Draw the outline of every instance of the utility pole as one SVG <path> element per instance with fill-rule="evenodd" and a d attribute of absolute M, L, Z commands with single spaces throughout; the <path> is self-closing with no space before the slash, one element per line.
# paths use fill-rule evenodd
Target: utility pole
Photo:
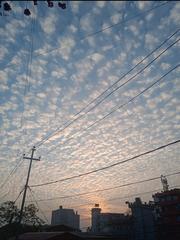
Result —
<path fill-rule="evenodd" d="M 24 206 L 26 197 L 26 194 L 28 186 L 29 179 L 32 165 L 32 162 L 33 160 L 40 161 L 40 156 L 38 159 L 33 157 L 34 155 L 35 150 L 36 150 L 35 146 L 33 146 L 32 150 L 31 157 L 25 157 L 25 154 L 23 155 L 23 159 L 26 159 L 30 160 L 29 169 L 28 168 L 28 173 L 25 186 L 24 188 L 24 192 L 21 206 L 20 214 L 18 224 L 18 226 L 20 226 L 22 219 Z M 18 236 L 15 238 L 18 239 Z"/>

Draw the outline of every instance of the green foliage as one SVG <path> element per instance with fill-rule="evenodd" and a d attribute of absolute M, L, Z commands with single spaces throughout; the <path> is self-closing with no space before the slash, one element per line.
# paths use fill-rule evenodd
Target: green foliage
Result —
<path fill-rule="evenodd" d="M 12 223 L 12 222 L 17 220 L 19 213 L 19 209 L 15 206 L 14 202 L 11 201 L 7 201 L 7 202 L 2 203 L 0 207 L 0 226 L 4 225 L 8 223 Z"/>
<path fill-rule="evenodd" d="M 38 209 L 34 204 L 29 204 L 29 205 L 25 207 L 23 217 L 23 222 L 26 224 L 30 224 L 34 226 L 35 225 L 40 225 L 44 224 L 44 221 L 36 215 L 39 210 Z"/>
<path fill-rule="evenodd" d="M 0 226 L 13 223 L 13 222 L 17 222 L 20 212 L 20 211 L 14 203 L 15 202 L 9 201 L 5 202 L 0 205 Z M 25 224 L 34 225 L 32 226 L 39 225 L 37 226 L 44 224 L 44 221 L 40 218 L 37 216 L 38 210 L 38 209 L 34 204 L 30 204 L 24 208 L 23 216 L 22 219 L 22 223 Z"/>

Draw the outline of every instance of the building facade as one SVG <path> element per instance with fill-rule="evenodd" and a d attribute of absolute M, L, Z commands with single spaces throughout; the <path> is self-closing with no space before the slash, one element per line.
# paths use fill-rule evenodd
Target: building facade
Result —
<path fill-rule="evenodd" d="M 155 204 L 155 213 L 157 230 L 158 236 L 158 240 L 162 239 L 167 240 L 176 240 L 180 239 L 180 189 L 171 189 L 173 190 L 168 190 L 158 193 L 154 194 L 153 196 Z"/>
<path fill-rule="evenodd" d="M 92 218 L 92 222 L 91 231 L 94 233 L 100 233 L 118 235 L 124 238 L 125 239 L 127 239 L 129 234 L 129 229 L 131 225 L 130 223 L 131 219 L 130 216 L 127 216 L 121 213 L 102 213 L 99 204 L 95 204 L 95 207 L 91 209 Z"/>
<path fill-rule="evenodd" d="M 126 202 L 131 210 L 132 216 L 132 230 L 130 239 L 137 240 L 155 240 L 156 238 L 155 224 L 154 209 L 154 205 L 152 202 L 148 203 L 142 203 L 141 199 L 136 197 L 135 202 L 132 203 Z"/>
<path fill-rule="evenodd" d="M 80 217 L 77 212 L 75 213 L 73 209 L 65 209 L 61 206 L 60 205 L 59 209 L 52 211 L 51 225 L 63 225 L 71 227 L 75 229 L 79 229 L 80 225 Z"/>

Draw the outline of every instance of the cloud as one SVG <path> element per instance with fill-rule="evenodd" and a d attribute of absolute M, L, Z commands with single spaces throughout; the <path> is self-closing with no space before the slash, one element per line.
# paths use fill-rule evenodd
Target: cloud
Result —
<path fill-rule="evenodd" d="M 157 37 L 153 36 L 153 34 L 147 33 L 145 36 L 145 43 L 147 47 L 148 48 L 152 50 L 154 47 L 158 42 L 158 41 Z"/>
<path fill-rule="evenodd" d="M 7 72 L 3 71 L 0 71 L 1 80 L 0 87 L 1 85 L 0 90 L 1 91 L 5 91 L 9 89 L 8 84 L 8 76 Z"/>
<path fill-rule="evenodd" d="M 103 55 L 98 53 L 95 53 L 90 56 L 90 58 L 94 61 L 96 62 L 94 63 L 97 63 L 103 59 L 105 57 Z"/>
<path fill-rule="evenodd" d="M 4 57 L 8 54 L 8 49 L 6 47 L 2 47 L 1 45 L 0 50 L 0 61 L 2 61 Z"/>
<path fill-rule="evenodd" d="M 163 63 L 165 62 L 161 63 L 161 66 L 163 70 L 168 70 L 169 69 L 171 65 L 167 63 Z"/>
<path fill-rule="evenodd" d="M 135 36 L 138 36 L 139 34 L 139 30 L 137 26 L 136 25 L 132 25 L 130 26 L 129 27 L 129 28 Z"/>
<path fill-rule="evenodd" d="M 107 28 L 109 27 L 109 23 L 104 22 L 102 26 L 102 29 L 106 29 L 104 30 L 104 34 L 110 35 L 112 33 L 112 29 L 111 28 Z"/>
<path fill-rule="evenodd" d="M 137 1 L 136 3 L 137 7 L 141 10 L 147 9 L 152 3 L 152 1 Z"/>
<path fill-rule="evenodd" d="M 180 17 L 179 13 L 180 9 L 180 4 L 178 1 L 172 9 L 171 8 L 170 15 L 170 21 L 171 19 L 174 23 L 174 24 L 178 25 L 180 21 Z"/>
<path fill-rule="evenodd" d="M 105 6 L 107 2 L 105 1 L 96 1 L 96 5 L 100 8 L 106 7 Z"/>
<path fill-rule="evenodd" d="M 71 4 L 71 8 L 73 13 L 76 14 L 79 12 L 79 7 L 81 3 L 80 1 L 74 1 L 70 2 Z"/>
<path fill-rule="evenodd" d="M 92 21 L 93 23 L 93 16 L 89 13 L 88 13 L 80 19 L 80 26 L 83 31 L 88 32 L 92 32 L 93 30 Z"/>
<path fill-rule="evenodd" d="M 146 17 L 147 22 L 148 21 L 152 20 L 152 19 L 154 15 L 154 13 L 153 12 L 149 13 Z"/>
<path fill-rule="evenodd" d="M 65 61 L 69 60 L 70 55 L 72 51 L 75 46 L 75 39 L 74 41 L 73 37 L 62 37 L 64 38 L 59 38 L 58 41 L 60 48 L 59 46 L 58 52 L 64 60 L 67 60 Z M 52 53 L 55 55 L 56 55 L 56 53 Z"/>
<path fill-rule="evenodd" d="M 56 15 L 49 15 L 46 17 L 44 18 L 46 19 L 42 18 L 40 19 L 40 23 L 41 27 L 44 32 L 45 33 L 49 35 L 53 35 L 51 34 L 55 33 L 56 29 L 57 18 L 58 19 Z"/>
<path fill-rule="evenodd" d="M 55 77 L 60 79 L 62 77 L 67 74 L 67 73 L 66 69 L 60 67 L 52 71 L 51 75 L 53 76 L 51 77 Z"/>
<path fill-rule="evenodd" d="M 112 1 L 109 3 L 111 3 L 115 10 L 115 11 L 119 11 L 123 9 L 125 6 L 126 2 L 124 1 Z"/>
<path fill-rule="evenodd" d="M 24 152 L 29 156 L 31 148 L 58 128 L 62 129 L 68 122 L 76 118 L 74 115 L 102 93 L 144 57 L 155 47 L 172 33 L 170 29 L 176 29 L 177 16 L 173 15 L 174 7 L 150 14 L 138 20 L 131 20 L 124 26 L 113 28 L 108 32 L 104 31 L 83 40 L 78 40 L 87 34 L 116 23 L 121 20 L 122 11 L 128 15 L 147 9 L 145 2 L 137 8 L 122 1 L 114 1 L 103 3 L 92 2 L 88 6 L 85 2 L 69 2 L 70 11 L 53 12 L 48 8 L 44 8 L 44 19 L 37 19 L 34 40 L 34 50 L 32 55 L 31 74 L 27 73 L 27 64 L 30 45 L 30 19 L 26 18 L 20 23 L 12 18 L 6 19 L 10 30 L 6 29 L 6 24 L 2 25 L 1 34 L 5 48 L 0 52 L 3 56 L 0 86 L 1 95 L 0 122 L 1 129 L 0 136 L 1 142 L 0 146 L 1 156 L 0 173 L 2 182 L 15 165 Z M 127 84 L 121 87 L 98 106 L 83 117 L 38 147 L 35 156 L 41 155 L 42 161 L 33 163 L 30 185 L 63 178 L 95 169 L 120 161 L 178 138 L 179 128 L 179 70 L 174 71 L 156 85 L 127 105 L 105 118 L 88 130 L 83 130 L 110 112 L 116 107 L 126 103 L 131 98 L 150 85 L 177 63 L 178 44 L 172 48 L 150 67 Z M 69 181 L 34 189 L 36 198 L 44 198 L 55 197 L 115 186 L 119 183 L 126 183 L 172 172 L 178 168 L 179 146 L 175 145 L 164 150 L 102 172 Z M 109 196 L 116 197 L 144 191 L 148 188 L 153 190 L 161 182 L 157 181 L 150 183 L 80 197 L 65 199 L 60 199 L 45 203 L 40 203 L 44 211 L 48 206 L 51 210 L 58 207 L 60 201 L 65 206 L 79 205 L 85 202 L 100 202 L 104 209 L 111 211 L 125 211 L 125 206 L 122 200 L 122 208 L 117 207 L 117 203 L 111 204 L 107 200 Z M 17 196 L 22 186 L 27 173 L 28 162 L 24 161 L 22 165 L 1 192 L 1 195 L 11 189 L 6 199 L 11 200 Z M 112 89 L 116 88 L 134 75 L 160 52 L 160 49 L 144 63 L 117 83 Z M 90 207 L 83 207 L 78 209 L 82 215 L 89 216 Z M 179 181 L 173 176 L 169 180 L 171 186 Z M 82 114 L 96 104 L 97 100 L 85 109 L 80 113 Z M 28 79 L 28 91 L 24 94 L 26 79 Z M 57 26 L 62 25 L 63 17 L 63 30 L 56 31 Z M 4 68 L 8 63 L 14 65 Z M 149 200 L 150 194 L 144 199 Z M 31 197 L 27 195 L 27 201 Z M 108 89 L 106 94 L 111 93 Z M 103 6 L 98 8 L 97 4 Z M 43 31 L 39 32 L 41 26 Z M 97 99 L 102 99 L 104 95 Z"/>
<path fill-rule="evenodd" d="M 71 24 L 69 27 L 69 29 L 72 33 L 76 33 L 77 31 L 77 27 L 75 25 Z"/>
<path fill-rule="evenodd" d="M 112 17 L 111 15 L 111 20 L 113 24 L 118 24 L 116 23 L 120 22 L 121 18 L 122 20 L 122 15 L 118 13 L 114 14 Z"/>

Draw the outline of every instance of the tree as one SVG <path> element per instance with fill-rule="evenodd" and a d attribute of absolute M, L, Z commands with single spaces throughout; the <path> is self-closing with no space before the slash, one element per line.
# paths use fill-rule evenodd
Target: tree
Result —
<path fill-rule="evenodd" d="M 29 224 L 34 226 L 37 225 L 41 225 L 45 223 L 43 220 L 36 215 L 39 210 L 38 209 L 34 204 L 29 204 L 29 205 L 25 207 L 23 217 L 23 221 L 25 224 Z"/>
<path fill-rule="evenodd" d="M 19 217 L 20 211 L 17 207 L 14 202 L 10 201 L 9 201 L 2 203 L 0 206 L 0 226 L 2 226 L 6 224 L 10 224 L 14 222 L 17 222 Z M 40 225 L 44 224 L 44 221 L 40 218 L 37 216 L 38 210 L 34 204 L 30 204 L 24 208 L 22 223 L 31 225 L 35 226 L 36 225 Z"/>
<path fill-rule="evenodd" d="M 2 203 L 0 207 L 0 226 L 2 226 L 6 224 L 10 224 L 14 221 L 16 221 L 19 214 L 19 209 L 18 211 L 17 205 L 16 207 L 13 201 L 8 201 L 3 203 Z"/>

